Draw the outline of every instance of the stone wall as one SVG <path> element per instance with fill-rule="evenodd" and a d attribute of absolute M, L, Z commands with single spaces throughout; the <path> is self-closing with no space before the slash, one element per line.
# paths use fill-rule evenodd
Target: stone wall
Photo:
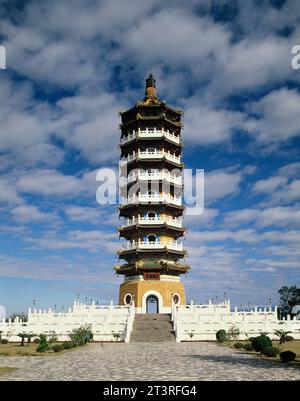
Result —
<path fill-rule="evenodd" d="M 274 340 L 279 339 L 274 333 L 275 330 L 281 330 L 290 331 L 292 336 L 296 339 L 300 339 L 300 321 L 295 319 L 287 319 L 279 320 L 277 316 L 277 308 L 255 308 L 249 311 L 238 311 L 236 307 L 232 312 L 230 306 L 230 302 L 227 301 L 222 303 L 216 304 L 209 303 L 204 305 L 188 305 L 176 307 L 174 304 L 172 310 L 172 319 L 177 341 L 216 341 L 216 332 L 221 329 L 228 331 L 233 326 L 239 329 L 240 333 L 239 339 L 244 340 L 258 335 L 263 332 L 267 332 L 270 338 Z"/>
<path fill-rule="evenodd" d="M 28 321 L 17 318 L 12 321 L 11 319 L 7 322 L 3 319 L 0 323 L 0 331 L 2 331 L 2 338 L 7 338 L 9 341 L 16 342 L 21 340 L 16 334 L 20 333 L 48 334 L 55 333 L 58 337 L 59 341 L 69 341 L 69 335 L 73 330 L 82 326 L 90 325 L 94 336 L 94 341 L 122 341 L 129 342 L 135 313 L 134 307 L 118 306 L 111 305 L 107 306 L 100 306 L 93 303 L 90 305 L 74 302 L 74 306 L 66 312 L 57 312 L 50 309 L 46 311 L 29 309 L 28 316 Z"/>

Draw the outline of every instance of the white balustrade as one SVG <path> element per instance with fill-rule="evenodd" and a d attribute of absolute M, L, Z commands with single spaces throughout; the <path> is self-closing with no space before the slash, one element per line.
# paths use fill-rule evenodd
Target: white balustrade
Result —
<path fill-rule="evenodd" d="M 173 204 L 179 206 L 183 205 L 182 204 L 182 197 L 170 196 L 172 195 L 164 194 L 138 194 L 127 198 L 127 204 L 144 203 L 154 203 L 152 204 L 160 203 L 164 203 Z"/>
<path fill-rule="evenodd" d="M 124 244 L 123 249 L 124 250 L 148 249 L 150 250 L 153 249 L 163 249 L 167 248 L 167 249 L 179 251 L 183 251 L 183 244 L 179 242 L 175 241 L 150 241 L 146 240 L 146 241 L 139 240 L 137 241 L 131 241 L 133 242 L 128 241 Z"/>
<path fill-rule="evenodd" d="M 278 339 L 275 333 L 276 330 L 281 330 L 289 331 L 295 339 L 300 340 L 300 320 L 292 319 L 278 319 L 277 307 L 261 310 L 256 308 L 246 311 L 238 311 L 236 307 L 231 311 L 229 300 L 218 304 L 214 304 L 210 301 L 208 304 L 196 305 L 195 304 L 178 306 L 174 304 L 172 306 L 172 316 L 173 326 L 177 341 L 211 341 L 216 340 L 216 332 L 221 329 L 228 331 L 231 327 L 239 328 L 240 333 L 237 339 L 244 340 L 260 335 L 263 332 L 268 332 L 268 336 L 273 340 Z"/>
<path fill-rule="evenodd" d="M 161 171 L 157 170 L 159 171 L 149 172 L 136 172 L 128 174 L 128 178 L 127 182 L 129 183 L 133 182 L 137 180 L 145 181 L 154 180 L 166 180 L 171 183 L 179 185 L 182 185 L 183 181 L 183 177 L 182 176 L 178 176 L 169 172 L 163 171 Z"/>
<path fill-rule="evenodd" d="M 126 162 L 130 162 L 137 159 L 144 160 L 153 160 L 157 159 L 159 160 L 164 158 L 172 162 L 177 164 L 181 164 L 181 157 L 171 153 L 164 150 L 151 150 L 141 151 L 139 148 L 138 151 L 128 155 L 121 158 L 121 161 Z"/>
<path fill-rule="evenodd" d="M 51 309 L 40 311 L 28 309 L 28 320 L 25 321 L 19 318 L 4 320 L 0 321 L 0 330 L 2 333 L 2 337 L 12 342 L 19 342 L 18 333 L 42 333 L 48 335 L 54 332 L 57 336 L 59 341 L 70 341 L 69 336 L 73 329 L 77 329 L 81 326 L 90 325 L 93 333 L 93 337 L 95 341 L 122 341 L 129 342 L 135 313 L 134 306 L 122 306 L 110 304 L 111 305 L 97 305 L 93 301 L 91 305 L 74 302 L 73 307 L 64 312 L 55 311 Z M 119 334 L 118 340 L 114 335 Z"/>
<path fill-rule="evenodd" d="M 132 226 L 139 224 L 142 225 L 162 225 L 166 223 L 170 226 L 176 227 L 178 228 L 182 228 L 182 219 L 177 218 L 163 217 L 144 217 L 138 216 L 137 218 L 127 219 L 125 224 L 121 227 L 124 228 Z"/>
<path fill-rule="evenodd" d="M 160 138 L 164 137 L 174 143 L 179 144 L 180 144 L 181 140 L 180 136 L 173 134 L 175 133 L 170 133 L 169 130 L 165 130 L 163 129 L 159 130 L 155 128 L 153 129 L 146 128 L 145 130 L 138 129 L 137 131 L 134 131 L 126 136 L 121 137 L 120 141 L 121 145 L 128 143 L 138 138 Z"/>

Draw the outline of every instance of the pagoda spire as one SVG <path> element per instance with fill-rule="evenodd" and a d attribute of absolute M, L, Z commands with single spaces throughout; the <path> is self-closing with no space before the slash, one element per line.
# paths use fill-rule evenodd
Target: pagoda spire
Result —
<path fill-rule="evenodd" d="M 156 89 L 156 80 L 151 72 L 146 80 L 145 97 L 145 99 L 157 98 Z"/>

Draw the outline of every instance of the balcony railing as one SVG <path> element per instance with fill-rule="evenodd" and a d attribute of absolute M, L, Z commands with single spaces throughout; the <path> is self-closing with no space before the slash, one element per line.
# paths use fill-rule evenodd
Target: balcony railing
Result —
<path fill-rule="evenodd" d="M 126 156 L 121 159 L 123 162 L 127 162 L 127 163 L 137 159 L 144 160 L 156 160 L 154 159 L 160 160 L 164 158 L 172 162 L 180 165 L 181 161 L 181 157 L 171 153 L 164 150 L 152 150 L 154 151 L 148 150 L 144 151 L 138 150 L 137 152 L 133 152 L 133 153 Z"/>
<path fill-rule="evenodd" d="M 149 250 L 158 249 L 168 249 L 178 251 L 183 251 L 183 246 L 182 242 L 172 241 L 145 241 L 140 240 L 136 241 L 132 241 L 134 242 L 127 241 L 123 246 L 122 250 L 149 249 Z"/>
<path fill-rule="evenodd" d="M 129 183 L 133 182 L 137 180 L 143 181 L 156 180 L 156 181 L 161 180 L 165 180 L 171 183 L 179 185 L 182 185 L 183 181 L 183 180 L 182 176 L 178 176 L 164 171 L 155 171 L 153 172 L 135 172 L 128 175 L 128 178 L 127 183 Z"/>
<path fill-rule="evenodd" d="M 181 138 L 173 133 L 170 133 L 169 130 L 159 130 L 155 128 L 154 129 L 150 129 L 146 128 L 145 130 L 138 129 L 137 131 L 133 131 L 132 133 L 122 137 L 120 141 L 121 145 L 132 141 L 138 138 L 153 138 L 155 139 L 164 137 L 174 143 L 179 144 L 181 143 Z"/>
<path fill-rule="evenodd" d="M 154 204 L 159 203 L 164 203 L 173 204 L 179 206 L 183 205 L 182 204 L 182 197 L 179 197 L 166 194 L 138 194 L 127 198 L 127 202 L 124 203 L 127 204 L 146 203 L 150 203 Z"/>
<path fill-rule="evenodd" d="M 174 227 L 178 228 L 182 228 L 182 219 L 177 218 L 163 217 L 144 217 L 138 216 L 137 218 L 127 219 L 124 225 L 121 226 L 121 228 L 125 228 L 137 225 L 137 224 L 144 225 L 162 225 L 167 224 Z"/>

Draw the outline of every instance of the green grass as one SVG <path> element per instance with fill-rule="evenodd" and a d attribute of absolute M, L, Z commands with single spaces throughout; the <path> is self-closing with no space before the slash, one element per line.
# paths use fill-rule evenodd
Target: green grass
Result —
<path fill-rule="evenodd" d="M 283 343 L 285 344 L 280 344 L 279 341 L 272 341 L 274 347 L 276 347 L 281 351 L 279 352 L 286 351 L 291 351 L 295 353 L 296 355 L 296 361 L 291 363 L 287 364 L 288 366 L 293 365 L 299 367 L 300 367 L 300 340 L 294 340 L 294 341 Z M 267 357 L 258 353 L 254 351 L 249 352 L 243 349 L 239 349 L 241 350 L 237 350 L 237 351 L 255 356 L 260 358 L 277 362 L 281 362 L 279 354 L 277 357 Z M 231 341 L 220 344 L 236 350 L 234 347 L 234 343 L 239 342 L 243 343 L 244 344 L 249 343 L 249 341 L 242 341 L 236 340 L 238 341 Z"/>
<path fill-rule="evenodd" d="M 0 344 L 0 356 L 42 356 L 47 355 L 51 356 L 56 355 L 60 355 L 67 352 L 72 351 L 74 348 L 68 350 L 64 350 L 60 352 L 56 353 L 52 351 L 51 350 L 44 353 L 40 353 L 36 351 L 38 344 L 32 343 L 30 345 L 24 344 L 26 345 L 22 346 L 21 347 L 19 343 L 9 343 L 7 344 Z M 55 343 L 55 344 L 59 344 L 60 343 Z M 54 345 L 54 344 L 51 344 L 51 346 Z"/>

